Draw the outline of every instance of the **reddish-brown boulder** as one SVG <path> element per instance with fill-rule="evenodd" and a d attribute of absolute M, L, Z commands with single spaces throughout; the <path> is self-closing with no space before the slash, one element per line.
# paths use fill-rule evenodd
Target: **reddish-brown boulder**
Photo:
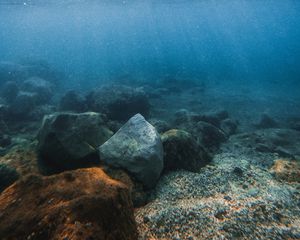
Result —
<path fill-rule="evenodd" d="M 80 240 L 84 239 L 103 240 L 115 239 L 119 240 L 126 239 L 137 239 L 136 226 L 133 213 L 133 209 L 128 188 L 123 184 L 110 178 L 99 168 L 90 168 L 86 169 L 80 169 L 46 177 L 35 175 L 28 176 L 20 180 L 5 190 L 0 196 L 0 239 L 26 239 L 45 240 L 49 239 Z"/>

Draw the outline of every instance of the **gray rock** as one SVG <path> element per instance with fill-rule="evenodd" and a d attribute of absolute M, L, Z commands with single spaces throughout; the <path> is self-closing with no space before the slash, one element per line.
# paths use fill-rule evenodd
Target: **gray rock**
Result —
<path fill-rule="evenodd" d="M 186 131 L 192 134 L 192 136 L 196 139 L 198 143 L 211 151 L 215 151 L 219 147 L 221 143 L 226 141 L 228 136 L 227 136 L 225 131 L 220 128 L 221 123 L 226 120 L 228 113 L 225 111 L 214 112 L 209 114 L 202 115 L 190 112 L 185 109 L 181 109 L 175 113 L 174 124 L 175 128 L 181 129 Z M 225 130 L 230 133 L 234 131 L 234 126 L 230 126 L 230 128 Z M 225 128 L 225 125 L 222 126 Z"/>
<path fill-rule="evenodd" d="M 98 158 L 91 157 L 96 153 L 98 147 L 113 135 L 113 134 L 106 126 L 101 114 L 90 112 L 78 114 L 68 113 L 57 113 L 45 116 L 41 127 L 38 134 L 38 150 L 40 157 L 40 161 L 42 164 L 53 168 L 53 171 L 60 171 L 66 169 L 71 169 L 83 166 L 89 166 L 95 162 Z"/>
<path fill-rule="evenodd" d="M 147 122 L 141 114 L 136 114 L 112 137 L 99 148 L 100 159 L 110 166 L 127 170 L 132 176 L 142 183 L 147 188 L 153 188 L 155 185 L 163 169 L 163 146 L 159 135 L 156 130 L 151 124 Z"/>

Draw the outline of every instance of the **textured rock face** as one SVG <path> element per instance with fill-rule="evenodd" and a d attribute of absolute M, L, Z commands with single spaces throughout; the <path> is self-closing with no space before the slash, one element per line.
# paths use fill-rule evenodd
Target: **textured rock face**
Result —
<path fill-rule="evenodd" d="M 127 170 L 131 175 L 144 184 L 145 187 L 150 188 L 154 187 L 160 175 L 163 168 L 163 149 L 161 140 L 155 128 L 151 124 L 146 121 L 142 115 L 136 114 L 112 137 L 99 148 L 100 159 L 110 166 Z"/>
<path fill-rule="evenodd" d="M 53 167 L 57 170 L 70 169 L 80 166 L 89 166 L 91 163 L 87 157 L 96 152 L 98 146 L 99 146 L 112 136 L 113 133 L 107 128 L 105 126 L 101 115 L 97 113 L 89 112 L 80 114 L 64 113 L 58 113 L 46 116 L 43 121 L 42 126 L 38 134 L 38 151 L 40 155 L 42 163 L 44 163 Z"/>
<path fill-rule="evenodd" d="M 210 159 L 209 155 L 206 152 L 194 139 L 191 134 L 185 131 L 176 129 L 173 129 L 166 132 L 162 135 L 162 139 L 164 151 L 164 169 L 169 170 L 184 169 L 190 171 L 197 171 L 201 167 L 205 165 Z"/>
<path fill-rule="evenodd" d="M 103 240 L 104 239 L 115 239 L 126 240 L 137 239 L 136 228 L 133 213 L 133 209 L 128 188 L 119 182 L 111 179 L 100 168 L 90 168 L 66 172 L 48 177 L 43 177 L 36 175 L 31 175 L 19 181 L 4 191 L 0 196 L 0 239 L 34 239 L 38 240 L 55 239 L 72 239 L 76 240 L 87 239 Z"/>

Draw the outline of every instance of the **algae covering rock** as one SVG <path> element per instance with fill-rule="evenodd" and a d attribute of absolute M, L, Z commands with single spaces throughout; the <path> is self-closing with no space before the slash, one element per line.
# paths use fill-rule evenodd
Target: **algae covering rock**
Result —
<path fill-rule="evenodd" d="M 110 166 L 127 170 L 129 173 L 139 181 L 143 183 L 146 188 L 150 188 L 154 187 L 163 169 L 163 146 L 159 135 L 156 130 L 151 124 L 147 122 L 141 114 L 136 114 L 112 137 L 99 148 L 100 159 Z"/>
<path fill-rule="evenodd" d="M 169 170 L 184 169 L 190 171 L 196 171 L 210 161 L 210 156 L 202 146 L 198 144 L 191 134 L 183 130 L 173 129 L 166 132 L 161 136 L 164 150 L 164 169 L 168 171 Z"/>
<path fill-rule="evenodd" d="M 66 169 L 71 169 L 82 166 L 88 166 L 98 159 L 94 153 L 96 152 L 97 148 L 113 135 L 113 134 L 105 125 L 102 114 L 91 112 L 87 112 L 79 114 L 69 113 L 56 113 L 51 115 L 47 115 L 44 119 L 38 134 L 38 150 L 41 163 L 58 171 Z"/>
<path fill-rule="evenodd" d="M 30 175 L 22 179 L 4 191 L 0 196 L 0 239 L 33 239 L 37 240 L 56 239 L 70 239 L 74 240 L 91 239 L 97 240 L 110 239 L 115 239 L 126 240 L 137 239 L 137 235 L 136 226 L 133 213 L 133 208 L 128 188 L 123 184 L 110 178 L 99 168 L 88 168 L 66 172 L 48 177 L 44 177 L 37 175 Z"/>
<path fill-rule="evenodd" d="M 226 136 L 224 132 L 220 129 L 211 124 L 207 123 L 208 122 L 199 121 L 195 126 L 193 130 L 194 135 L 197 137 L 198 142 L 202 144 L 206 147 L 210 149 L 214 149 L 219 147 L 221 143 L 226 141 Z"/>

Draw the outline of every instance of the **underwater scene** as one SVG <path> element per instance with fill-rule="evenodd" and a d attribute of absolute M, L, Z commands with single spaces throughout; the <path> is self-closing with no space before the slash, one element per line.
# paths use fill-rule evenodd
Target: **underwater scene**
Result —
<path fill-rule="evenodd" d="M 300 0 L 0 0 L 0 240 L 180 240 L 259 239 L 282 240 L 300 239 Z"/>

